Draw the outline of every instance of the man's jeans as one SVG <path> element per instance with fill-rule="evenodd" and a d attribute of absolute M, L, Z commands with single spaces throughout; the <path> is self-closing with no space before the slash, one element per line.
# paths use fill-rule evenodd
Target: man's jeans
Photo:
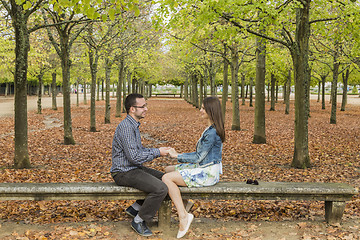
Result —
<path fill-rule="evenodd" d="M 148 193 L 147 197 L 145 199 L 142 204 L 140 203 L 143 201 L 138 201 L 142 207 L 141 208 L 138 214 L 144 220 L 148 222 L 151 221 L 159 209 L 162 202 L 168 193 L 168 189 L 165 183 L 163 183 L 161 179 L 164 173 L 153 169 L 142 166 L 142 167 L 122 173 L 121 171 L 114 176 L 114 180 L 117 185 L 122 186 L 132 187 Z"/>

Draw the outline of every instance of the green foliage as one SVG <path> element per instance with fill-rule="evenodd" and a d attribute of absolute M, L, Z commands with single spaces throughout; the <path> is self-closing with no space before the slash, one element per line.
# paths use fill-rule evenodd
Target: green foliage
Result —
<path fill-rule="evenodd" d="M 352 93 L 354 94 L 358 94 L 358 90 L 356 86 L 355 85 L 352 89 Z"/>

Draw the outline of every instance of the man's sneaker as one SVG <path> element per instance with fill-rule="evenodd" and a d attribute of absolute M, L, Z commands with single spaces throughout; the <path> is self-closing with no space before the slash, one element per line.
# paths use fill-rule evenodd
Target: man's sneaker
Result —
<path fill-rule="evenodd" d="M 137 223 L 133 220 L 131 223 L 131 225 L 132 229 L 140 235 L 143 236 L 148 237 L 146 236 L 150 236 L 152 235 L 152 231 L 148 228 L 145 222 L 146 221 L 143 221 L 139 223 Z"/>
<path fill-rule="evenodd" d="M 138 213 L 138 211 L 136 210 L 131 206 L 129 207 L 125 210 L 126 214 L 127 214 L 132 217 L 135 217 Z"/>

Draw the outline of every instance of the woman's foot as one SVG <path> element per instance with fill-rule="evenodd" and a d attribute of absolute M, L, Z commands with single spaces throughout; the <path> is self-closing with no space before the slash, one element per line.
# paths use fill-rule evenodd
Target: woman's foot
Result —
<path fill-rule="evenodd" d="M 192 222 L 194 217 L 193 214 L 189 213 L 187 213 L 186 220 L 184 219 L 186 221 L 181 221 L 180 223 L 179 232 L 178 230 L 177 238 L 181 238 L 186 234 L 189 229 L 190 226 Z M 183 222 L 184 222 L 184 224 L 180 224 Z"/>

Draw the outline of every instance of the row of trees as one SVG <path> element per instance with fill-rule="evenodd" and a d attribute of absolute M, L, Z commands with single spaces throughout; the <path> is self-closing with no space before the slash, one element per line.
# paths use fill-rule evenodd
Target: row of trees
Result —
<path fill-rule="evenodd" d="M 4 62 L 1 66 L 1 71 L 6 72 L 3 76 L 3 81 L 8 81 L 12 78 L 15 85 L 15 147 L 14 168 L 26 168 L 31 167 L 28 151 L 27 120 L 27 92 L 28 76 L 36 77 L 41 88 L 45 77 L 51 75 L 52 89 L 56 89 L 56 75 L 60 72 L 63 97 L 64 121 L 64 144 L 75 144 L 72 130 L 70 96 L 71 74 L 76 79 L 84 79 L 90 76 L 91 80 L 91 131 L 96 131 L 95 120 L 95 90 L 99 61 L 104 65 L 106 88 L 106 105 L 105 122 L 110 122 L 110 79 L 113 74 L 111 70 L 116 65 L 118 69 L 118 91 L 120 91 L 125 79 L 125 72 L 137 72 L 138 77 L 145 68 L 138 69 L 139 64 L 156 58 L 156 51 L 159 40 L 158 31 L 153 30 L 150 20 L 149 13 L 152 5 L 148 3 L 138 3 L 131 1 L 75 1 L 14 0 L 10 1 L 1 1 L 1 13 L 4 17 L 1 23 L 4 47 L 2 52 Z M 125 64 L 129 57 L 136 59 L 130 64 Z M 116 109 L 119 116 L 121 107 L 120 102 Z M 57 93 L 53 92 L 54 99 Z M 128 74 L 129 78 L 134 74 Z"/>
<path fill-rule="evenodd" d="M 185 97 L 195 105 L 200 107 L 207 88 L 211 89 L 210 94 L 215 95 L 217 86 L 222 86 L 222 105 L 224 114 L 230 84 L 233 108 L 232 130 L 240 130 L 239 96 L 239 84 L 244 97 L 245 85 L 250 85 L 250 96 L 255 85 L 254 143 L 266 143 L 265 126 L 265 82 L 270 83 L 272 100 L 275 95 L 275 83 L 283 86 L 286 100 L 286 113 L 289 113 L 289 101 L 290 87 L 295 84 L 295 140 L 293 166 L 300 168 L 310 167 L 308 142 L 309 88 L 319 84 L 324 85 L 332 75 L 332 106 L 331 123 L 336 123 L 336 88 L 339 75 L 343 75 L 343 84 L 359 84 L 360 50 L 358 33 L 360 5 L 348 0 L 337 1 L 323 0 L 313 1 L 309 0 L 263 1 L 228 0 L 220 1 L 159 0 L 154 6 L 145 1 L 139 3 L 120 1 L 65 1 L 18 0 L 14 1 L 1 1 L 5 21 L 1 22 L 2 42 L 2 51 L 8 64 L 1 64 L 0 71 L 5 73 L 2 81 L 15 81 L 15 168 L 30 167 L 27 150 L 26 86 L 28 76 L 37 79 L 39 86 L 45 81 L 51 81 L 53 91 L 56 85 L 61 83 L 64 97 L 64 144 L 75 144 L 71 129 L 70 84 L 76 82 L 91 86 L 90 131 L 96 131 L 95 110 L 95 91 L 100 79 L 104 79 L 106 92 L 105 123 L 110 122 L 110 85 L 115 83 L 117 91 L 116 117 L 121 115 L 123 97 L 130 92 L 141 92 L 151 96 L 152 85 L 167 83 L 183 87 Z M 57 73 L 62 77 L 60 82 L 56 77 Z M 274 100 L 270 106 L 275 109 Z"/>
<path fill-rule="evenodd" d="M 231 77 L 233 113 L 232 120 L 232 130 L 240 129 L 239 105 L 237 88 L 239 74 L 243 85 L 245 76 L 250 83 L 255 79 L 256 94 L 254 124 L 254 143 L 265 143 L 265 91 L 266 77 L 272 84 L 272 97 L 274 93 L 275 80 L 279 81 L 284 87 L 287 98 L 290 92 L 291 76 L 294 75 L 295 95 L 295 111 L 294 154 L 292 166 L 299 168 L 311 167 L 308 146 L 309 89 L 311 85 L 322 84 L 324 91 L 324 84 L 327 76 L 332 76 L 332 102 L 330 123 L 336 124 L 336 100 L 338 77 L 342 74 L 345 87 L 349 81 L 353 84 L 359 84 L 360 50 L 358 30 L 359 23 L 360 7 L 356 1 L 331 1 L 325 0 L 313 1 L 309 0 L 265 1 L 228 0 L 222 1 L 203 0 L 197 1 L 182 0 L 175 3 L 170 0 L 163 0 L 159 10 L 162 18 L 170 18 L 168 26 L 169 33 L 173 37 L 171 43 L 173 53 L 180 61 L 193 86 L 192 91 L 195 97 L 196 86 L 199 78 L 200 92 L 204 83 L 203 79 L 209 79 L 211 87 L 215 85 L 214 74 L 218 68 L 223 68 L 223 107 L 227 98 L 228 67 L 230 67 Z M 202 101 L 194 97 L 193 102 Z"/>

